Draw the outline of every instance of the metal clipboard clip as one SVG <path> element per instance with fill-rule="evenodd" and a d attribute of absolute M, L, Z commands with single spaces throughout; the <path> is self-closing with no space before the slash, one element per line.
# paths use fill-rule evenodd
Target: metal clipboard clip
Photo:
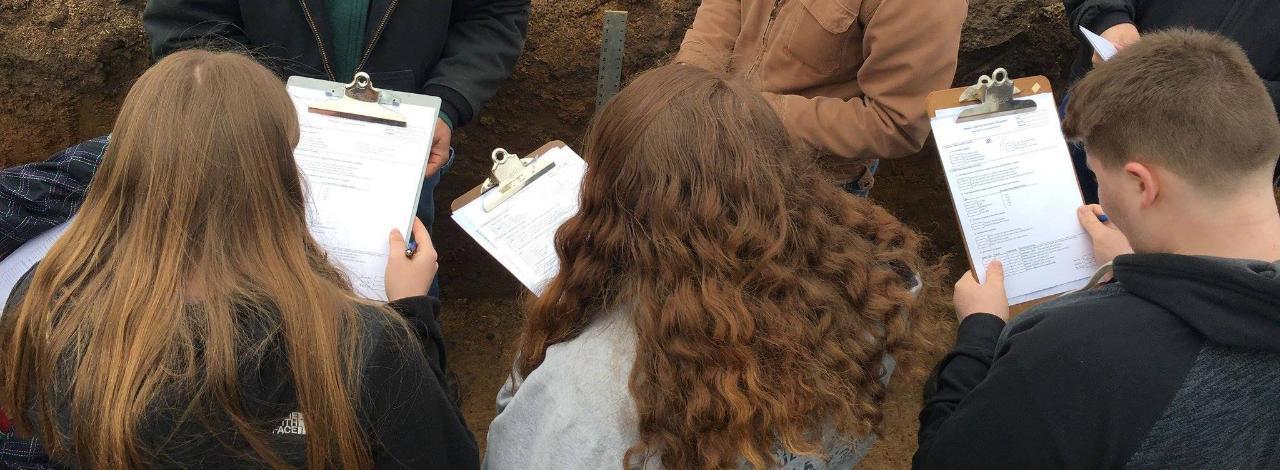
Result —
<path fill-rule="evenodd" d="M 981 101 L 979 105 L 961 112 L 956 121 L 961 123 L 1034 111 L 1037 106 L 1034 101 L 1027 99 L 1020 100 L 1012 98 L 1021 91 L 1017 89 L 1004 68 L 998 68 L 990 76 L 984 75 L 979 78 L 978 83 L 966 89 L 959 98 L 959 102 L 974 101 Z"/>
<path fill-rule="evenodd" d="M 407 127 L 407 119 L 402 115 L 386 106 L 399 106 L 399 99 L 384 97 L 383 91 L 375 88 L 368 74 L 364 72 L 358 72 L 352 82 L 344 86 L 344 93 L 338 98 L 314 103 L 308 107 L 309 112 L 320 114 L 399 127 Z"/>
<path fill-rule="evenodd" d="M 552 161 L 538 157 L 520 158 L 516 155 L 508 152 L 504 149 L 498 148 L 492 152 L 491 157 L 493 164 L 489 177 L 481 184 L 480 189 L 481 194 L 497 191 L 496 195 L 485 199 L 483 207 L 485 212 L 489 212 L 523 189 L 530 183 L 551 170 L 556 165 Z"/>

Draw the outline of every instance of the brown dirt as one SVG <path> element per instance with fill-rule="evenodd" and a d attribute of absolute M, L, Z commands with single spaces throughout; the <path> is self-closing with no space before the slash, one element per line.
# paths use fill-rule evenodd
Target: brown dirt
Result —
<path fill-rule="evenodd" d="M 0 0 L 0 166 L 38 159 L 79 140 L 106 132 L 129 84 L 147 65 L 147 48 L 139 17 L 144 0 Z M 514 76 L 476 122 L 460 132 L 455 139 L 460 158 L 436 195 L 439 208 L 481 180 L 488 170 L 487 151 L 500 146 L 516 152 L 529 151 L 554 138 L 577 144 L 593 112 L 602 11 L 609 9 L 630 11 L 624 74 L 631 75 L 667 60 L 677 49 L 685 28 L 692 20 L 699 0 L 534 0 L 528 43 Z M 494 413 L 493 397 L 509 371 L 512 342 L 520 329 L 522 292 L 517 283 L 442 213 L 437 224 L 436 243 L 441 249 L 445 298 L 445 328 L 451 368 L 457 374 L 467 417 L 483 448 L 487 427 Z M 956 84 L 967 84 L 997 66 L 1005 66 L 1013 76 L 1045 74 L 1062 90 L 1058 78 L 1075 43 L 1066 30 L 1061 3 L 1055 0 L 970 0 L 970 14 L 965 29 Z M 929 149 L 914 157 L 883 163 L 873 198 L 932 239 L 931 258 L 946 259 L 947 279 L 966 268 L 952 209 L 936 155 Z M 907 468 L 914 449 L 920 380 L 894 382 L 886 406 L 885 436 L 859 468 Z M 954 326 L 947 312 L 934 312 L 926 323 L 940 343 L 950 343 Z M 931 364 L 937 357 L 919 359 Z"/>
<path fill-rule="evenodd" d="M 106 133 L 114 119 L 120 101 L 129 84 L 147 64 L 146 41 L 138 14 L 144 0 L 0 0 L 0 165 L 38 158 L 86 137 Z"/>

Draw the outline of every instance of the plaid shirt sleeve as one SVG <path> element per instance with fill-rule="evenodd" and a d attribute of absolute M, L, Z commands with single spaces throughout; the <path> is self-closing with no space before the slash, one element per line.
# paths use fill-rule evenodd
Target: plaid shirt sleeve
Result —
<path fill-rule="evenodd" d="M 49 456 L 37 438 L 24 439 L 8 432 L 0 432 L 0 468 L 18 470 L 54 470 L 62 467 L 50 461 Z"/>
<path fill-rule="evenodd" d="M 69 220 L 79 207 L 94 173 L 100 163 L 106 148 L 109 136 L 100 136 L 72 146 L 52 156 L 44 161 L 31 163 L 0 170 L 0 259 L 6 257 L 24 243 L 55 226 Z"/>

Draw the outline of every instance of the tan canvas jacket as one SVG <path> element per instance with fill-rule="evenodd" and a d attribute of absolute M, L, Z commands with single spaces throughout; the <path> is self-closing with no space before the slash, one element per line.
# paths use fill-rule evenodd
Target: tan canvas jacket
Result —
<path fill-rule="evenodd" d="M 967 0 L 703 0 L 694 22 L 685 37 L 675 61 L 729 73 L 762 91 L 795 137 L 826 156 L 823 163 L 837 178 L 847 181 L 860 177 L 870 159 L 904 157 L 919 152 L 929 133 L 925 101 L 929 92 L 950 87 L 956 70 L 961 28 L 967 13 Z"/>

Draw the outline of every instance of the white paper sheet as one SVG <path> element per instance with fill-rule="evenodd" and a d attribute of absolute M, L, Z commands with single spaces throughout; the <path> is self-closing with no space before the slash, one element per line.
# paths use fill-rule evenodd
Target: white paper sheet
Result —
<path fill-rule="evenodd" d="M 2 308 L 20 279 L 33 266 L 42 259 L 70 225 L 69 221 L 54 227 L 29 241 L 0 261 L 0 308 Z"/>
<path fill-rule="evenodd" d="M 1091 46 L 1099 55 L 1103 61 L 1109 61 L 1118 51 L 1115 45 L 1108 40 L 1080 25 L 1080 30 Z"/>
<path fill-rule="evenodd" d="M 453 218 L 465 232 L 473 238 L 535 295 L 540 295 L 544 287 L 558 272 L 558 260 L 554 247 L 554 234 L 561 225 L 578 211 L 580 185 L 587 165 L 576 153 L 567 147 L 559 147 L 545 153 L 539 158 L 554 161 L 554 167 L 489 212 L 484 211 L 484 201 L 497 195 L 495 191 L 487 192 L 453 213 Z"/>
<path fill-rule="evenodd" d="M 980 279 L 985 283 L 987 262 L 997 258 L 1004 264 L 1006 292 L 1012 305 L 1077 289 L 1086 283 L 1096 268 L 1090 240 L 1078 221 L 1075 210 L 1083 203 L 1051 93 L 1041 93 L 1031 97 L 1037 104 L 1036 111 L 957 124 L 956 117 L 964 108 L 940 110 L 931 122 L 950 190 L 968 246 L 968 253 Z"/>
<path fill-rule="evenodd" d="M 329 99 L 323 91 L 290 87 L 289 92 L 298 112 L 301 135 L 295 156 L 307 188 L 308 224 L 313 235 L 327 251 L 332 260 L 347 273 L 357 294 L 368 299 L 386 300 L 384 276 L 388 251 L 388 235 L 396 227 L 407 237 L 410 233 L 438 111 L 434 108 L 402 104 L 396 110 L 407 119 L 408 127 L 396 127 L 313 113 L 306 109 L 313 101 Z"/>

